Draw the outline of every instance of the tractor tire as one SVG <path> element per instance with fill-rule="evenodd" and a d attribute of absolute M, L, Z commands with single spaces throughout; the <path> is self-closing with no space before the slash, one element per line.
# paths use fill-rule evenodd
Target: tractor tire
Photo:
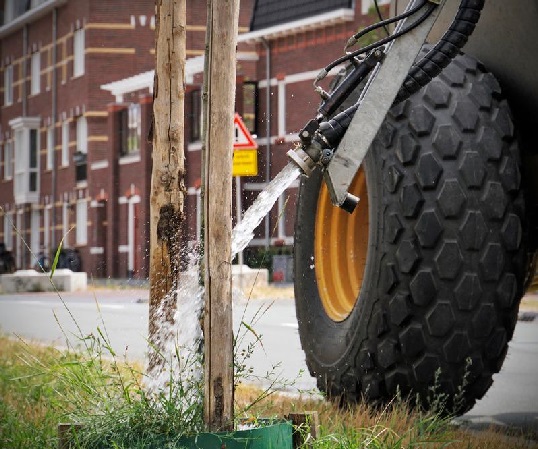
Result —
<path fill-rule="evenodd" d="M 492 384 L 492 375 L 500 370 L 517 320 L 517 312 L 528 267 L 526 248 L 527 227 L 521 183 L 519 152 L 509 107 L 494 76 L 473 58 L 460 54 L 431 84 L 390 110 L 349 191 L 361 198 L 355 212 L 350 215 L 332 205 L 320 171 L 300 183 L 295 233 L 295 298 L 300 337 L 310 373 L 316 377 L 318 388 L 332 398 L 347 404 L 362 400 L 376 404 L 386 403 L 397 396 L 409 398 L 412 403 L 454 415 L 468 411 Z"/>

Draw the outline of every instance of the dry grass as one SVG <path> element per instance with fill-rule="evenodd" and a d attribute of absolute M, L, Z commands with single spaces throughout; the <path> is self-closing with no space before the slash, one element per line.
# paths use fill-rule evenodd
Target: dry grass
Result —
<path fill-rule="evenodd" d="M 398 403 L 383 409 L 375 410 L 361 403 L 351 409 L 343 409 L 328 401 L 306 397 L 293 397 L 275 394 L 257 404 L 248 412 L 258 416 L 281 417 L 291 413 L 310 411 L 317 411 L 319 415 L 322 440 L 332 435 L 336 436 L 346 434 L 359 443 L 360 438 L 366 435 L 386 433 L 387 440 L 391 440 L 395 444 L 378 445 L 379 441 L 371 440 L 370 445 L 361 444 L 341 447 L 374 448 L 380 447 L 409 448 L 417 447 L 430 449 L 439 448 L 468 449 L 472 448 L 489 449 L 501 449 L 538 448 L 538 441 L 532 439 L 532 435 L 524 434 L 516 430 L 509 432 L 505 429 L 493 428 L 477 431 L 456 424 L 452 421 L 433 418 L 429 415 L 412 410 L 402 403 Z M 259 393 L 255 387 L 240 385 L 236 394 L 238 409 L 251 403 Z"/>
<path fill-rule="evenodd" d="M 246 298 L 255 299 L 271 299 L 275 300 L 284 299 L 294 299 L 294 289 L 292 285 L 286 284 L 280 286 L 276 284 L 268 284 L 270 285 L 262 286 L 258 285 L 253 287 L 251 286 L 247 286 L 242 289 L 243 293 Z"/>
<path fill-rule="evenodd" d="M 532 435 L 491 428 L 486 430 L 477 431 L 441 418 L 412 410 L 404 403 L 398 402 L 384 409 L 372 409 L 361 403 L 351 409 L 343 409 L 330 402 L 307 395 L 301 397 L 275 393 L 255 404 L 245 413 L 239 412 L 256 401 L 261 392 L 256 387 L 240 385 L 235 393 L 237 418 L 266 417 L 283 417 L 290 413 L 317 411 L 320 419 L 320 439 L 312 449 L 338 448 L 353 449 L 365 448 L 376 449 L 392 448 L 399 449 L 407 448 L 502 449 L 538 448 L 538 440 L 532 440 Z M 10 435 L 22 442 L 34 441 L 38 446 L 0 446 L 5 447 L 54 447 L 55 425 L 62 420 L 49 405 L 57 394 L 53 380 L 42 376 L 36 376 L 35 365 L 27 362 L 29 357 L 34 357 L 44 363 L 56 364 L 63 354 L 58 350 L 37 345 L 30 345 L 11 339 L 0 337 L 0 443 L 6 444 Z"/>
<path fill-rule="evenodd" d="M 522 299 L 520 307 L 520 311 L 527 311 L 538 312 L 538 292 L 536 291 L 531 291 L 533 292 L 528 292 Z"/>

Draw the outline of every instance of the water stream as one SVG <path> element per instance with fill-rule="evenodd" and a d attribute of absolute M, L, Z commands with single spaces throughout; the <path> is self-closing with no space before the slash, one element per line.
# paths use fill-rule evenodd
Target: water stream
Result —
<path fill-rule="evenodd" d="M 268 214 L 279 197 L 295 180 L 300 175 L 300 170 L 294 163 L 289 162 L 284 168 L 260 193 L 254 202 L 245 213 L 240 223 L 232 230 L 232 258 L 246 247 L 253 237 L 255 228 L 260 224 L 264 217 Z"/>
<path fill-rule="evenodd" d="M 181 390 L 189 392 L 177 406 L 190 408 L 197 403 L 201 404 L 203 400 L 201 388 L 192 388 L 202 380 L 203 366 L 200 354 L 200 343 L 203 335 L 199 318 L 203 308 L 203 288 L 199 285 L 198 278 L 199 262 L 197 257 L 192 256 L 188 271 L 182 274 L 176 295 L 177 305 L 173 323 L 166 320 L 166 308 L 169 303 L 166 300 L 158 314 L 159 330 L 155 338 L 161 351 L 162 362 L 147 372 L 146 389 L 150 395 L 157 397 L 170 391 L 171 382 L 179 386 Z M 232 231 L 232 258 L 246 247 L 254 235 L 254 231 L 271 209 L 280 196 L 300 174 L 300 169 L 291 161 L 260 193 L 250 208 L 246 211 L 242 220 Z"/>

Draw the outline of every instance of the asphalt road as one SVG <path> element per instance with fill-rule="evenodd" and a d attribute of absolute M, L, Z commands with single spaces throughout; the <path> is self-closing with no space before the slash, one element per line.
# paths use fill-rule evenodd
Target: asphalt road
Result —
<path fill-rule="evenodd" d="M 95 292 L 62 294 L 63 301 L 53 293 L 30 293 L 11 295 L 0 295 L 0 330 L 5 334 L 16 334 L 25 338 L 65 347 L 68 339 L 75 346 L 80 342 L 79 337 L 96 332 L 97 327 L 106 331 L 116 352 L 125 355 L 128 360 L 143 361 L 146 348 L 146 339 L 148 324 L 148 292 L 143 290 L 96 290 Z M 288 391 L 315 390 L 315 380 L 308 375 L 300 345 L 293 301 L 284 299 L 268 300 L 236 301 L 234 305 L 234 328 L 243 348 L 255 341 L 257 335 L 262 337 L 262 346 L 258 345 L 246 363 L 255 369 L 252 381 L 265 383 L 276 381 L 276 386 Z M 538 430 L 538 321 L 519 321 L 503 369 L 494 378 L 494 384 L 485 397 L 468 413 L 460 419 L 477 426 L 494 424 L 516 426 Z M 241 326 L 241 322 L 247 323 L 249 327 Z"/>

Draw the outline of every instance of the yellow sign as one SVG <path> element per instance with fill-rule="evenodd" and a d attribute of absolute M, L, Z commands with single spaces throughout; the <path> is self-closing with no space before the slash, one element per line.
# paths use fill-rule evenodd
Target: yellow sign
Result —
<path fill-rule="evenodd" d="M 258 175 L 257 150 L 240 150 L 233 150 L 233 161 L 232 176 L 254 176 Z"/>

